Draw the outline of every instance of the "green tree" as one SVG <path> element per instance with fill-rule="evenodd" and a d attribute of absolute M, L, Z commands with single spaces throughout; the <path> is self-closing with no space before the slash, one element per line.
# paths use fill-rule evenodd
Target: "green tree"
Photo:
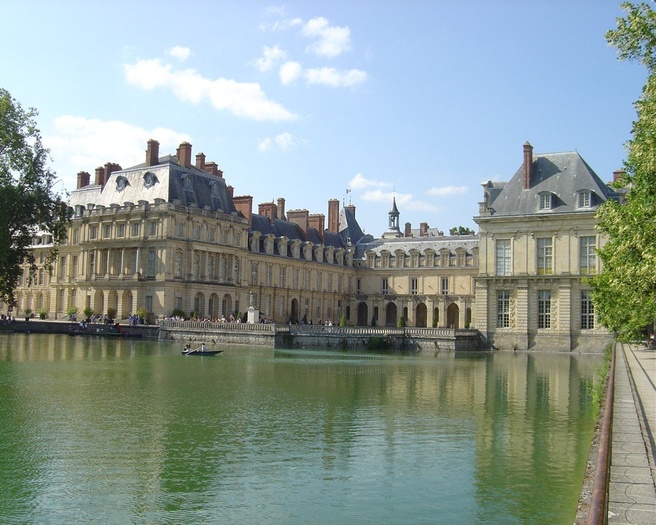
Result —
<path fill-rule="evenodd" d="M 474 235 L 475 231 L 467 227 L 461 226 L 457 226 L 459 227 L 454 227 L 449 230 L 449 234 L 453 236 L 454 235 Z"/>
<path fill-rule="evenodd" d="M 625 17 L 617 20 L 618 28 L 605 34 L 608 42 L 618 49 L 619 60 L 637 60 L 646 67 L 648 75 L 641 97 L 636 103 L 637 119 L 633 124 L 632 137 L 627 144 L 628 155 L 624 167 L 625 172 L 618 183 L 627 190 L 624 205 L 609 199 L 598 211 L 599 228 L 608 235 L 608 242 L 597 252 L 604 266 L 600 274 L 589 279 L 593 289 L 593 298 L 599 320 L 622 340 L 634 339 L 646 328 L 650 328 L 656 317 L 656 58 L 654 54 L 656 47 L 656 15 L 647 4 L 635 5 L 626 2 L 622 6 L 627 13 Z"/>
<path fill-rule="evenodd" d="M 14 292 L 23 270 L 23 263 L 27 262 L 30 270 L 27 281 L 32 282 L 37 270 L 35 258 L 32 248 L 32 239 L 37 231 L 51 234 L 53 242 L 45 260 L 45 267 L 49 272 L 57 255 L 57 248 L 66 237 L 66 226 L 70 217 L 68 209 L 61 196 L 52 191 L 57 175 L 47 166 L 49 151 L 44 148 L 35 120 L 37 111 L 33 108 L 26 110 L 4 89 L 0 89 L 0 300 L 11 305 L 15 304 Z"/>

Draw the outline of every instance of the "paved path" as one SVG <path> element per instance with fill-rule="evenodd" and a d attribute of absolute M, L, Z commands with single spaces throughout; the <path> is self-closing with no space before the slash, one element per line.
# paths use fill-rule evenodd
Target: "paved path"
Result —
<path fill-rule="evenodd" d="M 609 524 L 617 524 L 656 525 L 656 468 L 654 464 L 656 427 L 656 350 L 646 350 L 634 345 L 625 345 L 617 344 L 616 363 L 611 468 L 609 498 Z"/>

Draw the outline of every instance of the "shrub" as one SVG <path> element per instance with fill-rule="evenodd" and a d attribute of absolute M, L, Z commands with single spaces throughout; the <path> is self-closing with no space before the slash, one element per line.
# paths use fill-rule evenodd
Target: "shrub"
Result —
<path fill-rule="evenodd" d="M 85 318 L 85 319 L 89 319 L 94 313 L 94 312 L 93 308 L 89 307 L 85 307 L 83 311 Z"/>
<path fill-rule="evenodd" d="M 47 314 L 47 310 L 44 308 L 39 308 L 37 312 L 39 315 L 40 319 L 44 320 L 45 319 L 46 319 Z"/>
<path fill-rule="evenodd" d="M 110 320 L 114 320 L 116 318 L 117 310 L 114 308 L 111 307 L 107 309 L 107 316 Z"/>
<path fill-rule="evenodd" d="M 172 317 L 178 317 L 185 318 L 185 314 L 183 310 L 181 309 L 175 308 L 172 313 Z"/>
<path fill-rule="evenodd" d="M 342 327 L 348 326 L 347 325 L 346 315 L 344 314 L 343 313 L 340 319 L 339 326 Z"/>

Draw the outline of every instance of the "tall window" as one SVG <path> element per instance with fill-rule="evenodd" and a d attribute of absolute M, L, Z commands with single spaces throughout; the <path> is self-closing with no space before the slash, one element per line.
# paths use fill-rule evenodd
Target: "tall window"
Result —
<path fill-rule="evenodd" d="M 279 283 L 281 288 L 285 288 L 286 286 L 286 267 L 280 267 L 280 283 Z"/>
<path fill-rule="evenodd" d="M 252 263 L 251 268 L 251 285 L 256 286 L 258 283 L 258 263 Z"/>
<path fill-rule="evenodd" d="M 117 237 L 125 237 L 125 224 L 123 223 L 117 225 Z"/>
<path fill-rule="evenodd" d="M 157 221 L 151 221 L 149 226 L 150 226 L 149 236 L 156 236 L 157 232 Z"/>
<path fill-rule="evenodd" d="M 551 292 L 548 290 L 538 290 L 538 328 L 542 329 L 551 327 Z"/>
<path fill-rule="evenodd" d="M 154 277 L 156 273 L 156 251 L 154 250 L 149 250 L 148 253 L 148 264 L 147 268 L 148 270 L 148 274 L 147 272 L 148 277 Z"/>
<path fill-rule="evenodd" d="M 389 290 L 389 283 L 387 278 L 383 278 L 382 281 L 382 293 L 384 294 L 388 294 Z"/>
<path fill-rule="evenodd" d="M 446 295 L 449 293 L 449 279 L 446 277 L 442 277 L 441 280 L 441 294 Z"/>
<path fill-rule="evenodd" d="M 553 273 L 553 257 L 552 238 L 539 238 L 537 241 L 537 271 L 538 275 L 549 275 Z"/>
<path fill-rule="evenodd" d="M 496 258 L 496 275 L 502 276 L 511 275 L 511 239 L 500 239 L 496 241 L 496 250 L 495 254 Z"/>
<path fill-rule="evenodd" d="M 581 329 L 584 330 L 590 329 L 594 329 L 594 306 L 591 299 L 591 295 L 589 291 L 583 290 L 581 293 Z"/>
<path fill-rule="evenodd" d="M 508 328 L 510 325 L 510 290 L 499 290 L 497 293 L 497 328 Z"/>
<path fill-rule="evenodd" d="M 410 293 L 413 294 L 417 294 L 418 292 L 418 280 L 416 277 L 412 277 L 410 281 Z"/>
<path fill-rule="evenodd" d="M 580 239 L 580 274 L 596 274 L 597 270 L 596 243 L 596 236 L 582 236 Z"/>
<path fill-rule="evenodd" d="M 131 223 L 131 236 L 134 237 L 138 237 L 139 235 L 139 223 L 135 222 L 133 223 Z"/>
<path fill-rule="evenodd" d="M 265 285 L 268 286 L 272 286 L 273 284 L 273 266 L 268 264 L 265 267 Z"/>

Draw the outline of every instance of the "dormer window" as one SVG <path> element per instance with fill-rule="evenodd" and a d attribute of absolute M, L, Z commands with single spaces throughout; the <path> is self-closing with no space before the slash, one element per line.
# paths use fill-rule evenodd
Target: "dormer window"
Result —
<path fill-rule="evenodd" d="M 548 210 L 552 209 L 553 199 L 552 200 L 553 195 L 549 192 L 544 192 L 539 194 L 539 210 Z"/>
<path fill-rule="evenodd" d="M 591 207 L 592 203 L 592 198 L 590 190 L 581 190 L 578 194 L 578 208 L 587 208 Z"/>

